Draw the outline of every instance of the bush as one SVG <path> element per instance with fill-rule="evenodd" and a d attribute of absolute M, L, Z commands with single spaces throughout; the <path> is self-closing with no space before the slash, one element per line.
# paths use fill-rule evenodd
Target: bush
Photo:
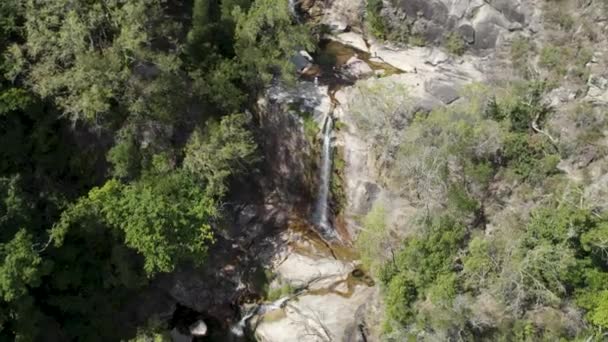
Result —
<path fill-rule="evenodd" d="M 460 290 L 459 277 L 454 272 L 454 261 L 459 249 L 465 238 L 465 227 L 449 216 L 442 216 L 425 223 L 420 229 L 424 230 L 406 240 L 402 249 L 393 260 L 386 263 L 379 273 L 385 297 L 386 313 L 385 327 L 395 327 L 395 323 L 405 326 L 415 322 L 423 326 L 427 323 L 418 322 L 424 315 L 418 306 L 427 299 L 439 305 L 450 304 Z"/>
<path fill-rule="evenodd" d="M 460 56 L 464 54 L 466 47 L 465 43 L 460 34 L 452 32 L 446 36 L 444 41 L 444 45 L 448 52 L 454 55 Z"/>
<path fill-rule="evenodd" d="M 293 294 L 296 292 L 296 288 L 292 286 L 288 283 L 286 283 L 276 288 L 270 288 L 267 293 L 265 298 L 269 301 L 275 301 Z"/>
<path fill-rule="evenodd" d="M 556 77 L 561 77 L 565 76 L 568 69 L 567 68 L 572 57 L 572 53 L 570 49 L 566 47 L 551 45 L 552 44 L 542 47 L 540 54 L 539 65 L 546 68 Z"/>
<path fill-rule="evenodd" d="M 520 36 L 513 40 L 511 44 L 511 61 L 514 68 L 525 75 L 527 75 L 528 71 L 528 60 L 530 56 L 534 51 L 534 46 L 530 39 L 525 37 Z"/>
<path fill-rule="evenodd" d="M 386 244 L 388 240 L 388 233 L 386 221 L 386 209 L 377 202 L 363 220 L 363 228 L 355 242 L 355 248 L 359 253 L 364 266 L 374 273 L 378 271 L 379 265 L 384 262 L 387 253 L 386 248 Z"/>
<path fill-rule="evenodd" d="M 555 149 L 544 136 L 531 136 L 525 133 L 510 133 L 505 141 L 504 155 L 508 163 L 507 168 L 515 173 L 518 179 L 522 181 L 528 181 L 535 184 L 540 182 L 550 175 L 558 173 L 557 166 L 560 160 L 559 155 L 555 153 Z"/>
<path fill-rule="evenodd" d="M 376 37 L 382 39 L 386 39 L 387 37 L 388 29 L 383 17 L 382 18 L 381 12 L 383 8 L 383 0 L 368 0 L 366 7 L 366 20 L 369 28 L 372 34 Z"/>

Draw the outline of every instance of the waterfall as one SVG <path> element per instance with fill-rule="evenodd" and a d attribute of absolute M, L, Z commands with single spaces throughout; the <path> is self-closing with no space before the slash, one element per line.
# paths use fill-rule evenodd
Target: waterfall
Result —
<path fill-rule="evenodd" d="M 245 315 L 237 324 L 232 326 L 230 330 L 233 335 L 237 337 L 243 337 L 244 335 L 244 330 L 248 320 L 256 314 L 256 310 L 253 311 Z"/>
<path fill-rule="evenodd" d="M 268 304 L 261 304 L 250 309 L 249 312 L 244 315 L 239 322 L 231 327 L 231 332 L 234 336 L 239 337 L 244 337 L 244 330 L 249 319 L 256 315 L 262 315 L 266 313 L 271 311 L 280 309 L 284 307 L 287 302 L 292 297 L 288 297 L 284 297 L 277 300 Z"/>
<path fill-rule="evenodd" d="M 327 114 L 324 120 L 323 129 L 323 136 L 322 157 L 320 175 L 320 181 L 317 201 L 315 207 L 315 211 L 314 216 L 315 222 L 325 236 L 334 237 L 334 233 L 330 225 L 328 216 L 329 214 L 329 202 L 330 185 L 332 169 L 332 152 L 331 137 L 333 126 L 333 121 L 331 114 Z"/>
<path fill-rule="evenodd" d="M 297 6 L 296 1 L 297 0 L 288 0 L 288 4 L 289 10 L 295 21 L 299 23 L 300 22 L 300 18 L 296 7 Z"/>

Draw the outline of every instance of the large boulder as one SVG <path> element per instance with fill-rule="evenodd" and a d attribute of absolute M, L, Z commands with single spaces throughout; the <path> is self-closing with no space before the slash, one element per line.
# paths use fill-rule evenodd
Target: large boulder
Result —
<path fill-rule="evenodd" d="M 208 328 L 206 324 L 203 320 L 198 320 L 189 327 L 189 331 L 191 335 L 195 337 L 199 337 L 206 336 L 208 331 Z"/>
<path fill-rule="evenodd" d="M 389 28 L 396 30 L 405 26 L 410 27 L 410 33 L 423 38 L 427 44 L 441 44 L 449 33 L 456 32 L 461 36 L 465 43 L 475 50 L 482 51 L 494 48 L 500 42 L 499 37 L 511 30 L 524 27 L 527 23 L 532 14 L 532 6 L 528 0 L 391 0 L 383 13 L 388 21 Z"/>
<path fill-rule="evenodd" d="M 347 62 L 344 66 L 343 69 L 344 74 L 354 79 L 359 79 L 368 77 L 373 75 L 374 73 L 373 69 L 364 61 L 360 59 L 353 55 Z"/>

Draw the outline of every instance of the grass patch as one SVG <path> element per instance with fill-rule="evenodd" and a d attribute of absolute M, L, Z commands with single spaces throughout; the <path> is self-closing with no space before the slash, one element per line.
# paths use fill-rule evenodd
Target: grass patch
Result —
<path fill-rule="evenodd" d="M 540 66 L 546 68 L 550 72 L 556 77 L 562 77 L 566 75 L 567 69 L 569 62 L 572 57 L 572 53 L 570 49 L 566 47 L 552 45 L 550 44 L 545 46 L 541 49 L 539 63 Z"/>
<path fill-rule="evenodd" d="M 271 288 L 267 291 L 266 296 L 265 296 L 268 301 L 275 301 L 282 298 L 292 295 L 297 291 L 297 289 L 288 283 L 284 283 L 286 284 L 283 284 L 279 287 L 275 288 Z"/>

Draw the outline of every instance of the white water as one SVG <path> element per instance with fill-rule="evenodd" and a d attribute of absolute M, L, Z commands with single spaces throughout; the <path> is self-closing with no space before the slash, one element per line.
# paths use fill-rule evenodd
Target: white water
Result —
<path fill-rule="evenodd" d="M 255 315 L 262 315 L 267 312 L 277 310 L 283 307 L 290 297 L 283 297 L 271 303 L 267 304 L 261 304 L 257 306 L 252 309 L 248 313 L 244 315 L 238 323 L 232 326 L 230 330 L 232 334 L 238 337 L 243 337 L 245 328 L 248 320 Z"/>
<path fill-rule="evenodd" d="M 334 237 L 334 233 L 329 222 L 329 203 L 328 205 L 332 167 L 332 145 L 331 138 L 333 127 L 333 120 L 330 113 L 325 118 L 323 125 L 323 137 L 322 156 L 320 174 L 320 180 L 317 201 L 315 207 L 314 217 L 316 225 L 317 225 L 325 237 Z"/>
<path fill-rule="evenodd" d="M 299 17 L 297 13 L 296 6 L 296 0 L 289 0 L 288 3 L 289 8 L 290 12 L 294 18 L 295 20 L 299 22 Z"/>

